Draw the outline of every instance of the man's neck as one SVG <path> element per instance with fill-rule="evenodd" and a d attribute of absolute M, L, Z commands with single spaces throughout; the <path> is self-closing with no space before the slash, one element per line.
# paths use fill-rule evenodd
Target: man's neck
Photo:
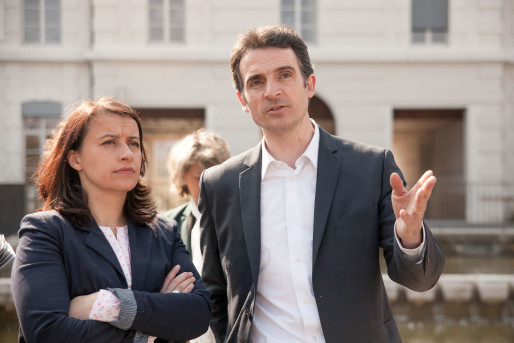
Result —
<path fill-rule="evenodd" d="M 276 132 L 267 132 L 263 130 L 265 146 L 268 151 L 276 160 L 284 162 L 294 169 L 295 167 L 295 162 L 304 152 L 307 148 L 314 134 L 314 128 L 311 120 L 307 117 L 300 125 L 293 130 L 286 132 L 274 133 Z"/>

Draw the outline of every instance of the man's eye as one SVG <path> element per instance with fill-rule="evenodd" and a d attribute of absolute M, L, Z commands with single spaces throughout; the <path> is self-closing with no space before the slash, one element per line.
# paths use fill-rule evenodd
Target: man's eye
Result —
<path fill-rule="evenodd" d="M 286 73 L 281 74 L 280 78 L 285 79 L 283 78 L 288 78 L 292 77 L 291 73 L 288 72 Z"/>
<path fill-rule="evenodd" d="M 262 81 L 258 80 L 255 80 L 251 82 L 250 85 L 252 87 L 256 87 L 262 84 Z"/>

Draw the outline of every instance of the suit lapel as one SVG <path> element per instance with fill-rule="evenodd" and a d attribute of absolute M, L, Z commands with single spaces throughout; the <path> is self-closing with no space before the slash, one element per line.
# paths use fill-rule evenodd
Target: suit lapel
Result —
<path fill-rule="evenodd" d="M 149 269 L 149 265 L 151 261 L 152 235 L 155 233 L 150 228 L 143 226 L 139 226 L 129 221 L 128 225 L 129 241 L 130 245 L 132 278 L 132 288 L 138 290 L 144 290 L 145 282 Z"/>
<path fill-rule="evenodd" d="M 320 128 L 320 140 L 318 158 L 318 164 L 315 199 L 313 238 L 313 267 L 323 237 L 328 217 L 337 185 L 341 163 L 341 159 L 336 156 L 337 148 L 333 139 L 327 132 Z"/>
<path fill-rule="evenodd" d="M 255 288 L 256 290 L 259 273 L 261 240 L 260 233 L 260 206 L 261 166 L 261 146 L 259 143 L 250 153 L 245 161 L 245 165 L 249 168 L 240 173 L 239 183 L 240 193 L 240 201 L 244 233 L 246 246 Z"/>
<path fill-rule="evenodd" d="M 123 281 L 126 282 L 124 274 L 120 264 L 112 248 L 107 239 L 96 223 L 95 221 L 90 225 L 86 225 L 79 228 L 90 233 L 86 236 L 85 245 L 96 252 L 103 257 L 106 261 L 110 263 L 118 273 Z"/>

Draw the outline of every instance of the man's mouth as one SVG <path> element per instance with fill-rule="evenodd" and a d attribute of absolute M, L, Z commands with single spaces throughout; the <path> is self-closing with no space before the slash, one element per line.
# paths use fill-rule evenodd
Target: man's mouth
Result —
<path fill-rule="evenodd" d="M 266 112 L 271 113 L 277 112 L 286 107 L 286 106 L 281 105 L 277 105 L 275 106 L 271 106 L 268 110 L 268 111 Z"/>

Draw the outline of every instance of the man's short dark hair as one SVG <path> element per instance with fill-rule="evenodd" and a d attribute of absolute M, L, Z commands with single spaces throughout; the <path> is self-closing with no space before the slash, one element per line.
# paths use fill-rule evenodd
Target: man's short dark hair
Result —
<path fill-rule="evenodd" d="M 290 48 L 293 50 L 297 58 L 302 75 L 305 82 L 314 71 L 309 56 L 307 46 L 301 37 L 292 29 L 284 25 L 260 27 L 243 34 L 239 35 L 238 39 L 232 51 L 230 61 L 234 85 L 237 91 L 243 93 L 244 86 L 239 67 L 242 57 L 249 51 L 255 49 L 260 49 L 272 47 L 285 49 Z"/>

